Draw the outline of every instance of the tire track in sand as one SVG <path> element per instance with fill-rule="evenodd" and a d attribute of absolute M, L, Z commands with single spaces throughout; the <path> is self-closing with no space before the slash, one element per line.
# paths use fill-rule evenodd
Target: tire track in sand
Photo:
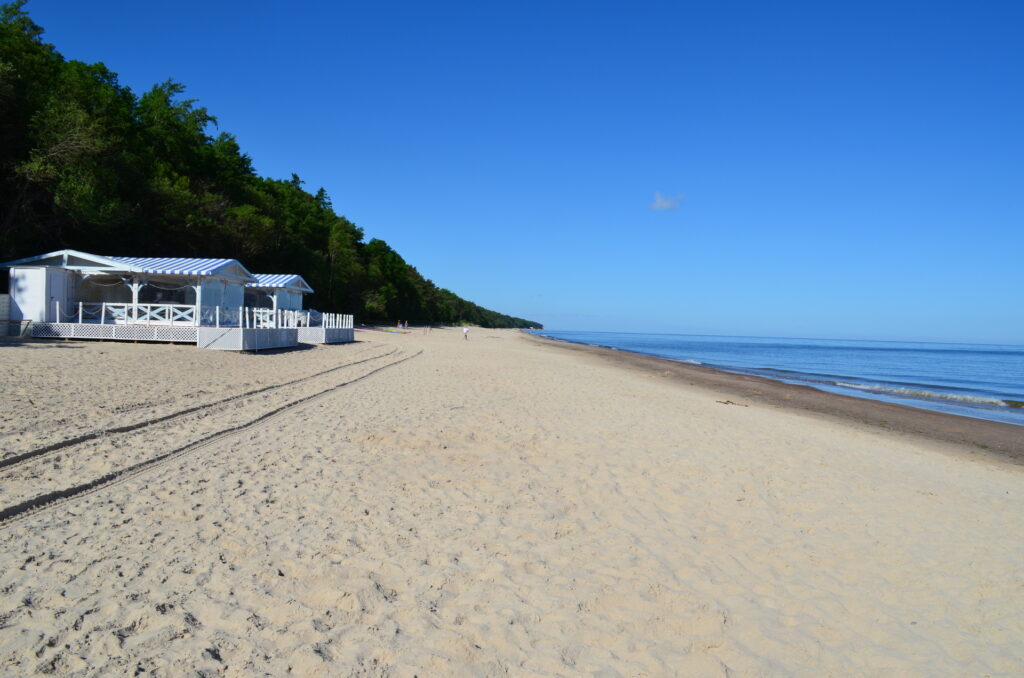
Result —
<path fill-rule="evenodd" d="M 195 406 L 131 424 L 92 431 L 81 435 L 11 456 L 0 460 L 0 471 L 7 473 L 28 462 L 104 436 L 135 432 L 151 426 L 228 404 L 235 401 L 287 387 L 357 365 L 394 354 L 398 349 L 393 350 L 356 361 L 343 364 L 280 384 L 273 384 L 208 403 Z"/>
<path fill-rule="evenodd" d="M 198 440 L 143 461 L 103 475 L 88 482 L 43 494 L 0 510 L 0 531 L 30 517 L 58 507 L 82 497 L 118 484 L 166 464 L 185 455 L 196 452 L 222 441 L 266 424 L 276 418 L 300 406 L 311 403 L 353 383 L 360 381 L 389 368 L 417 357 L 423 353 L 422 349 L 413 354 L 406 355 L 355 378 L 338 384 L 313 394 L 302 397 L 271 410 L 248 422 L 227 428 Z M 385 355 L 393 355 L 394 351 Z"/>

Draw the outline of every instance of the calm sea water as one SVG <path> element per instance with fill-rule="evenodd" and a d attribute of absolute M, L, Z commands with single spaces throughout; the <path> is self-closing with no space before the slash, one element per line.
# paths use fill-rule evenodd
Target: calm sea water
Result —
<path fill-rule="evenodd" d="M 807 385 L 830 392 L 897 403 L 932 410 L 1024 426 L 1024 346 L 766 338 L 628 333 L 550 331 L 544 330 L 535 333 L 556 339 L 636 352 L 738 373 L 755 375 L 789 383 Z"/>

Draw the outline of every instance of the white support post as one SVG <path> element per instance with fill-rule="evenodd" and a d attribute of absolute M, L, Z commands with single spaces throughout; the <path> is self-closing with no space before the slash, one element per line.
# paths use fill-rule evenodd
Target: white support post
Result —
<path fill-rule="evenodd" d="M 220 317 L 219 311 L 220 307 L 219 304 L 215 308 L 215 325 L 218 329 L 220 326 L 220 321 L 219 323 Z"/>
<path fill-rule="evenodd" d="M 102 302 L 101 305 L 101 313 L 100 324 L 103 325 L 105 324 L 106 308 L 106 302 Z"/>
<path fill-rule="evenodd" d="M 61 320 L 60 308 L 60 304 L 59 300 L 55 300 L 56 314 L 55 321 L 59 323 Z"/>
<path fill-rule="evenodd" d="M 81 324 L 83 323 L 83 302 L 79 301 L 78 318 L 78 323 Z"/>
<path fill-rule="evenodd" d="M 132 291 L 132 318 L 131 320 L 132 324 L 136 324 L 138 320 L 138 301 L 139 285 L 136 278 L 132 278 L 132 282 L 130 286 Z"/>
<path fill-rule="evenodd" d="M 201 325 L 202 291 L 202 286 L 201 281 L 197 275 L 195 287 L 194 288 L 195 292 L 195 311 L 193 324 L 197 327 Z"/>

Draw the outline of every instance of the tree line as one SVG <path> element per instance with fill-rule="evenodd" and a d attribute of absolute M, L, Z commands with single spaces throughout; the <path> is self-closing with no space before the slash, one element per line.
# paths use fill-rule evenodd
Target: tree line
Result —
<path fill-rule="evenodd" d="M 194 100 L 183 98 L 184 86 L 171 80 L 157 85 L 138 97 L 104 65 L 68 60 L 42 39 L 43 29 L 28 16 L 23 1 L 0 5 L 0 262 L 66 247 L 109 255 L 222 257 L 241 260 L 251 271 L 300 273 L 316 291 L 306 304 L 324 311 L 353 313 L 361 323 L 405 320 L 419 324 L 476 324 L 487 327 L 541 327 L 537 323 L 485 309 L 433 284 L 381 239 L 365 241 L 362 229 L 337 213 L 323 188 L 310 194 L 296 174 L 285 180 L 257 176 L 250 160 L 230 133 L 209 134 L 217 120 Z"/>

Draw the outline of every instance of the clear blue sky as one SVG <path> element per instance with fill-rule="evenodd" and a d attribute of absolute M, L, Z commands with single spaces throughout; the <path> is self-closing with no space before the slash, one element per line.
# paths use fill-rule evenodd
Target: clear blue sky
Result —
<path fill-rule="evenodd" d="M 103 62 L 138 94 L 168 77 L 178 81 L 238 139 L 260 174 L 284 179 L 297 172 L 312 191 L 325 186 L 339 212 L 390 244 L 430 280 L 486 307 L 543 322 L 548 328 L 981 342 L 1024 343 L 1024 2 L 443 2 L 292 2 L 32 0 L 26 8 L 66 58 Z"/>

